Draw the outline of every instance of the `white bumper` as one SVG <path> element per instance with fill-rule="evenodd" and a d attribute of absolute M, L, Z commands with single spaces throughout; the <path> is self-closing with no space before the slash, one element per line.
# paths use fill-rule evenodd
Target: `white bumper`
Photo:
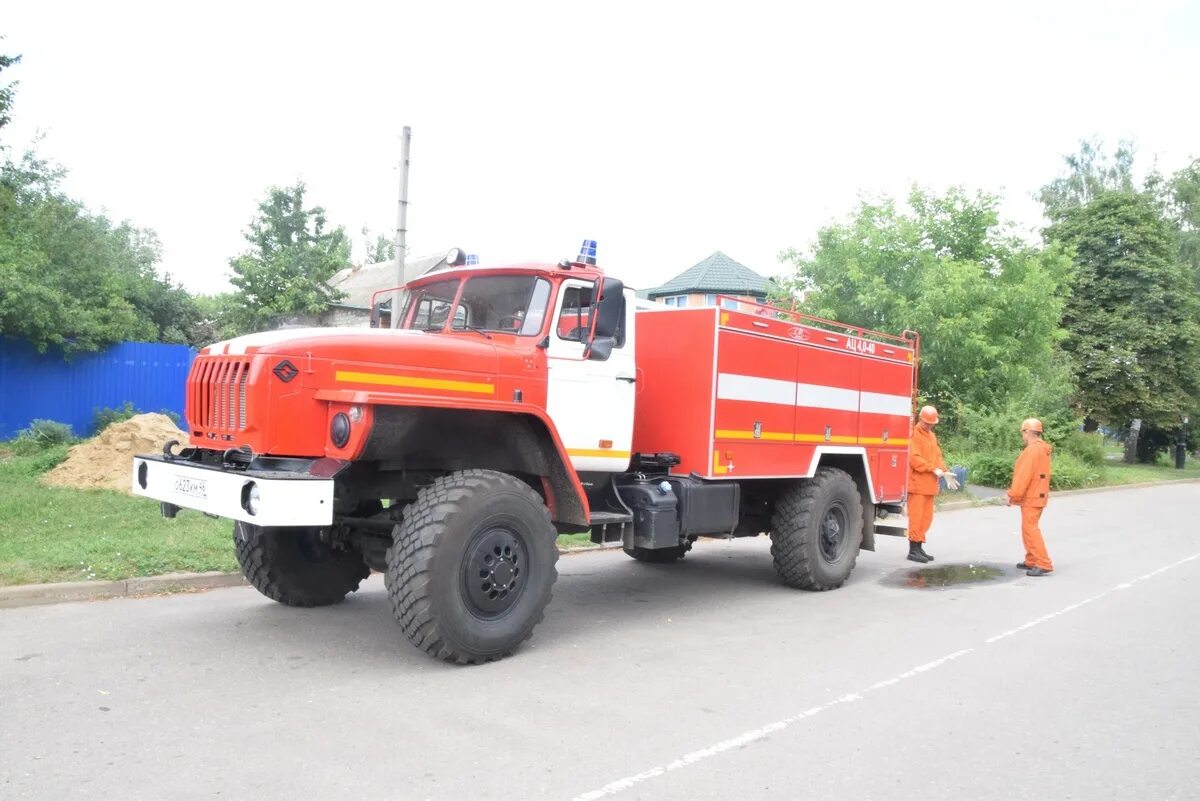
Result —
<path fill-rule="evenodd" d="M 134 457 L 132 468 L 132 493 L 180 507 L 263 526 L 327 526 L 333 523 L 334 479 L 316 478 L 303 474 L 257 473 L 253 471 L 236 471 L 166 460 L 159 457 Z M 257 486 L 259 499 L 256 514 L 251 514 L 242 503 L 251 483 Z"/>

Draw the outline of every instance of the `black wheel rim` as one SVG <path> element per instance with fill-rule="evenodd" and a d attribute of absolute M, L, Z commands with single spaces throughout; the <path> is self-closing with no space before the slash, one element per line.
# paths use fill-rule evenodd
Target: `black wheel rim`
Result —
<path fill-rule="evenodd" d="M 829 563 L 837 562 L 845 552 L 848 540 L 847 514 L 842 504 L 835 503 L 828 508 L 821 520 L 818 536 L 821 555 L 824 560 Z"/>
<path fill-rule="evenodd" d="M 506 526 L 492 526 L 477 533 L 467 548 L 463 562 L 462 587 L 464 600 L 475 615 L 482 618 L 494 618 L 504 615 L 517 601 L 523 592 L 529 567 L 527 553 L 520 535 Z"/>

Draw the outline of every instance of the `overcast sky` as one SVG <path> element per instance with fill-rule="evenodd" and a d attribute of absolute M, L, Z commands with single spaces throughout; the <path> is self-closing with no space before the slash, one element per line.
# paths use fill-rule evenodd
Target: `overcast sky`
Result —
<path fill-rule="evenodd" d="M 0 52 L 24 56 L 5 76 L 21 81 L 4 143 L 18 151 L 42 133 L 38 151 L 70 169 L 66 189 L 93 208 L 157 231 L 164 245 L 163 267 L 194 291 L 226 288 L 227 261 L 245 245 L 241 236 L 267 186 L 305 180 L 312 199 L 358 240 L 362 226 L 391 235 L 395 225 L 400 130 L 413 127 L 408 249 L 417 256 L 460 246 L 488 261 L 550 260 L 574 255 L 582 238 L 598 239 L 601 265 L 638 288 L 655 286 L 718 249 L 767 276 L 780 271 L 779 250 L 810 245 L 819 227 L 848 213 L 862 194 L 904 194 L 914 181 L 940 189 L 955 183 L 1002 193 L 1007 215 L 1032 231 L 1041 219 L 1030 193 L 1060 172 L 1063 156 L 1083 137 L 1136 140 L 1139 166 L 1172 171 L 1200 153 L 1200 12 L 1195 1 L 1103 0 L 1096 2 L 947 3 L 567 2 L 218 3 L 10 1 L 0 21 Z"/>

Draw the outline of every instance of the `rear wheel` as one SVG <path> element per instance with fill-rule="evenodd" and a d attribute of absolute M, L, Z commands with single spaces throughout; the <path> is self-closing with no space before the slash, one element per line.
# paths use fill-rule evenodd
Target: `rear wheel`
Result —
<path fill-rule="evenodd" d="M 855 564 L 862 538 L 863 512 L 858 488 L 849 474 L 839 468 L 819 468 L 813 479 L 800 482 L 786 490 L 777 501 L 772 522 L 772 555 L 776 571 L 788 585 L 804 589 L 822 591 L 840 587 L 849 576 Z"/>
<path fill-rule="evenodd" d="M 528 637 L 542 618 L 556 577 L 556 533 L 543 500 L 526 483 L 504 473 L 471 469 L 440 477 L 420 491 L 393 532 L 393 543 L 387 554 L 386 580 L 394 614 L 412 643 L 439 659 L 461 663 L 486 662 L 506 656 Z"/>
<path fill-rule="evenodd" d="M 234 526 L 233 535 L 237 559 L 248 582 L 266 597 L 289 606 L 310 607 L 329 605 L 341 601 L 349 593 L 355 591 L 370 572 L 359 552 L 349 549 L 335 550 L 319 538 L 320 528 L 280 527 L 262 527 L 238 521 Z"/>

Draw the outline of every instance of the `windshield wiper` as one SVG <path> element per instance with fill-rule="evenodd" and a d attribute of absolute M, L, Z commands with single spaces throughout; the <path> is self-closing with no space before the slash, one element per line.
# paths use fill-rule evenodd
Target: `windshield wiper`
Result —
<path fill-rule="evenodd" d="M 478 333 L 488 340 L 492 339 L 491 335 L 483 329 L 469 324 L 464 324 L 464 328 Z"/>

